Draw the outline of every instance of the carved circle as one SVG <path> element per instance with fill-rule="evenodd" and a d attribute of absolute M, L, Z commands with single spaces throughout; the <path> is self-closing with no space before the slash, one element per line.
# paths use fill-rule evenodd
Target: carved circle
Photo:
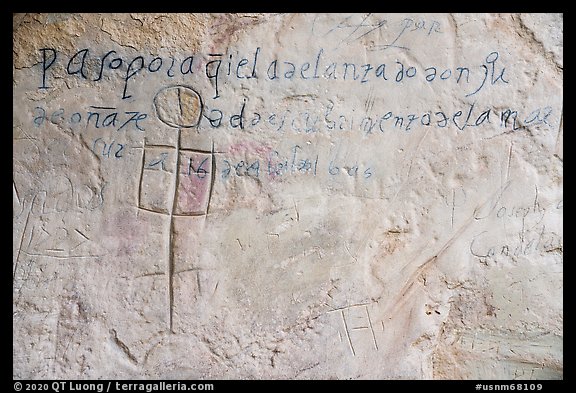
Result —
<path fill-rule="evenodd" d="M 158 92 L 154 98 L 154 106 L 156 114 L 159 120 L 171 127 L 178 128 L 190 128 L 198 125 L 202 112 L 203 105 L 201 97 L 195 90 L 190 87 L 182 85 L 177 85 L 164 88 Z"/>

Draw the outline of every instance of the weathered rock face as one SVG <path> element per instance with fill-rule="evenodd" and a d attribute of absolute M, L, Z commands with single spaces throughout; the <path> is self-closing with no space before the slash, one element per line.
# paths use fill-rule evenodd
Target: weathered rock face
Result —
<path fill-rule="evenodd" d="M 563 15 L 207 14 L 29 14 L 14 15 L 13 308 L 14 378 L 484 378 L 557 379 L 563 376 L 562 328 L 563 210 L 562 90 L 563 72 Z"/>

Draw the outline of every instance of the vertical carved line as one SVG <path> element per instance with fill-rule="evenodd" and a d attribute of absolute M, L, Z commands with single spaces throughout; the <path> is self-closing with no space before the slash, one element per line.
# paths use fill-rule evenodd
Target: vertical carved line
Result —
<path fill-rule="evenodd" d="M 344 314 L 344 310 L 341 310 L 341 314 L 343 321 L 347 338 L 349 346 L 351 350 L 353 356 L 355 356 L 355 351 L 353 346 L 347 324 L 346 319 Z"/>
<path fill-rule="evenodd" d="M 32 206 L 31 206 L 26 218 L 26 219 L 19 245 L 13 272 L 13 282 L 15 279 L 15 277 L 18 266 L 19 260 L 20 255 L 22 247 L 28 224 L 30 213 L 31 215 Z"/>
<path fill-rule="evenodd" d="M 144 169 L 145 161 L 145 157 L 146 139 L 144 138 L 143 146 L 142 151 L 141 166 L 141 170 L 139 184 L 138 188 L 137 205 L 139 207 L 141 207 L 141 198 L 142 186 Z"/>
<path fill-rule="evenodd" d="M 173 282 L 175 265 L 174 260 L 174 247 L 173 243 L 174 229 L 174 212 L 177 202 L 177 192 L 179 175 L 180 159 L 180 153 L 179 155 L 180 146 L 181 130 L 178 129 L 175 154 L 176 154 L 176 165 L 174 173 L 174 178 L 172 192 L 172 206 L 170 210 L 170 216 L 168 238 L 168 247 L 167 270 L 168 286 L 169 320 L 169 331 L 173 334 L 174 293 Z"/>
<path fill-rule="evenodd" d="M 211 154 L 211 175 L 210 186 L 207 204 L 206 209 L 206 215 L 210 214 L 209 213 L 210 204 L 213 191 L 213 189 L 215 181 L 216 169 L 215 154 L 214 145 L 214 141 L 212 141 Z"/>
<path fill-rule="evenodd" d="M 370 328 L 372 335 L 373 340 L 375 347 L 376 350 L 378 350 L 378 346 L 377 343 L 373 326 L 370 316 L 367 304 L 365 307 L 365 310 L 367 315 Z"/>

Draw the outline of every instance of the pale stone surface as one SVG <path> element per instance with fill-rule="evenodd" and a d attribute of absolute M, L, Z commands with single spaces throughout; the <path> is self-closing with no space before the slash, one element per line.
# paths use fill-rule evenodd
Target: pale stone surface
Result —
<path fill-rule="evenodd" d="M 563 377 L 563 149 L 563 16 L 554 14 L 350 14 L 14 14 L 13 307 L 13 378 L 255 378 L 558 379 Z"/>

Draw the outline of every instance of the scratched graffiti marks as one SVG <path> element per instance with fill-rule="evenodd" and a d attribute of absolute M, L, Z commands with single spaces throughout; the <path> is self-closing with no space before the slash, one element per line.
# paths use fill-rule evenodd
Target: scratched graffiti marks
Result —
<path fill-rule="evenodd" d="M 85 343 L 90 332 L 90 326 L 91 318 L 87 303 L 82 300 L 77 292 L 73 290 L 69 291 L 65 290 L 64 296 L 61 297 L 60 306 L 56 327 L 55 347 L 53 356 L 54 360 L 53 365 L 57 372 L 76 372 L 82 374 L 86 372 L 88 365 L 86 361 L 89 355 L 90 349 L 85 347 Z"/>
<path fill-rule="evenodd" d="M 168 244 L 167 266 L 168 294 L 168 324 L 171 331 L 173 326 L 175 258 L 174 253 L 175 220 L 179 217 L 203 217 L 209 213 L 209 206 L 215 175 L 214 146 L 208 151 L 185 148 L 181 147 L 182 134 L 188 132 L 199 123 L 203 106 L 201 96 L 191 87 L 180 85 L 163 88 L 157 93 L 153 101 L 155 112 L 160 121 L 169 126 L 171 131 L 177 133 L 176 146 L 144 144 L 142 159 L 138 197 L 138 208 L 148 212 L 170 216 L 166 237 Z M 199 272 L 198 277 L 198 289 L 200 290 Z"/>
<path fill-rule="evenodd" d="M 351 356 L 356 356 L 358 350 L 354 343 L 358 341 L 368 339 L 371 343 L 372 348 L 377 352 L 379 348 L 374 323 L 369 311 L 369 306 L 373 303 L 361 303 L 330 310 L 327 313 L 335 313 L 341 320 L 341 328 L 338 332 L 339 341 L 346 343 L 350 350 Z M 380 325 L 381 321 L 376 322 Z"/>
<path fill-rule="evenodd" d="M 86 36 L 62 46 L 43 34 L 21 56 L 14 77 L 16 114 L 13 198 L 15 227 L 13 237 L 14 315 L 21 337 L 31 332 L 53 344 L 47 376 L 92 375 L 88 352 L 95 350 L 97 378 L 118 367 L 115 359 L 145 375 L 171 376 L 284 377 L 290 368 L 296 377 L 442 377 L 427 357 L 436 346 L 449 347 L 458 337 L 448 337 L 438 346 L 438 335 L 455 331 L 471 355 L 492 351 L 492 341 L 475 336 L 476 329 L 553 330 L 561 342 L 561 307 L 554 292 L 562 265 L 563 241 L 561 223 L 561 159 L 548 155 L 553 138 L 557 154 L 562 125 L 561 70 L 542 39 L 517 15 L 402 15 L 364 14 L 237 16 L 214 17 L 202 45 L 192 45 L 173 34 L 168 48 L 151 41 L 130 47 L 112 18 L 94 26 L 107 40 L 93 39 L 89 25 L 84 26 Z M 471 292 L 470 299 L 486 303 L 473 308 L 464 300 L 460 319 L 456 294 L 486 285 L 486 297 Z M 131 15 L 126 26 L 139 25 L 170 23 L 171 17 Z M 109 341 L 113 360 L 103 367 L 102 354 L 85 343 Z M 68 269 L 97 274 L 88 277 L 96 301 L 81 292 L 82 279 Z M 18 347 L 18 369 L 30 372 L 24 360 L 30 353 L 26 339 Z M 532 359 L 541 340 L 531 339 L 520 357 L 519 363 Z M 93 327 L 92 306 L 105 326 Z M 503 374 L 533 378 L 521 368 Z M 88 16 L 54 16 L 80 22 Z M 559 345 L 548 357 L 562 360 Z M 463 322 L 448 330 L 450 319 Z M 42 15 L 24 24 L 33 27 Z M 519 279 L 517 271 L 531 272 Z M 491 355 L 481 360 L 498 361 Z"/>

